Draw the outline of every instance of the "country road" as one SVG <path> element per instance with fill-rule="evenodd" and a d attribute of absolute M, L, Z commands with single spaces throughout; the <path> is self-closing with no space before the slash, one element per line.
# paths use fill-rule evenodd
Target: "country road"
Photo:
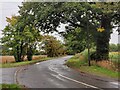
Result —
<path fill-rule="evenodd" d="M 98 89 L 109 88 L 118 88 L 118 82 L 110 79 L 106 79 L 91 75 L 87 75 L 83 73 L 78 72 L 72 69 L 71 69 L 64 65 L 65 61 L 71 57 L 72 56 L 68 56 L 64 57 L 52 60 L 42 62 L 38 63 L 25 67 L 20 71 L 19 71 L 17 76 L 17 80 L 19 84 L 24 85 L 29 88 L 94 88 Z"/>
<path fill-rule="evenodd" d="M 4 83 L 9 84 L 14 84 L 15 82 L 15 74 L 14 76 L 15 72 L 21 67 L 15 67 L 11 68 L 0 68 L 0 72 L 1 70 L 0 75 L 0 84 Z"/>

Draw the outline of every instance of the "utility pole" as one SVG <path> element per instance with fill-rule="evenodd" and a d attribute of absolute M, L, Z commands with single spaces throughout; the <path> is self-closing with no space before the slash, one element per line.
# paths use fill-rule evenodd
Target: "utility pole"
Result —
<path fill-rule="evenodd" d="M 90 61 L 90 44 L 89 37 L 90 39 L 89 34 L 90 34 L 89 29 L 89 25 L 88 21 L 89 23 L 88 14 L 86 10 L 87 22 L 86 20 L 87 26 L 87 40 L 88 44 L 87 42 L 88 54 L 88 65 L 91 66 Z"/>

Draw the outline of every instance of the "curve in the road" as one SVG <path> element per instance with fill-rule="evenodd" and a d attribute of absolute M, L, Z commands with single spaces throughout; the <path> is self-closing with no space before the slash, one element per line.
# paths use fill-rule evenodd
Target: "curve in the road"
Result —
<path fill-rule="evenodd" d="M 84 75 L 72 69 L 71 69 L 64 65 L 65 61 L 70 58 L 71 58 L 71 56 L 67 56 L 65 57 L 64 57 L 48 61 L 37 63 L 33 65 L 31 65 L 27 67 L 18 73 L 20 74 L 17 75 L 17 79 L 19 82 L 19 84 L 24 85 L 29 88 L 94 88 L 98 89 L 109 88 L 118 88 L 118 86 L 110 82 L 117 82 L 115 81 L 104 81 L 95 79 L 91 77 L 87 77 Z"/>

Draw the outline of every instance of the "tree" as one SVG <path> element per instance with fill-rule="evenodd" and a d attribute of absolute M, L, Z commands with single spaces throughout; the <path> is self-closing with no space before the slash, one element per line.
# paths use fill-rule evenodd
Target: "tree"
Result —
<path fill-rule="evenodd" d="M 44 44 L 43 48 L 48 56 L 51 57 L 55 57 L 60 56 L 65 54 L 65 48 L 60 41 L 55 38 L 55 37 L 47 35 L 45 35 L 43 40 L 42 44 Z"/>
<path fill-rule="evenodd" d="M 70 30 L 72 31 L 67 30 L 69 31 L 66 30 L 66 32 L 63 32 L 61 33 L 65 39 L 65 43 L 67 48 L 67 54 L 74 54 L 82 52 L 87 46 L 86 44 L 87 42 L 86 38 L 87 40 L 86 36 L 86 32 L 85 32 L 79 28 L 74 29 L 76 30 Z"/>
<path fill-rule="evenodd" d="M 37 31 L 31 24 L 29 25 L 25 25 L 27 24 L 23 22 L 23 18 L 22 18 L 19 16 L 12 16 L 11 18 L 7 18 L 8 25 L 7 25 L 3 31 L 3 35 L 4 35 L 2 39 L 2 43 L 8 48 L 12 48 L 12 54 L 14 55 L 16 62 L 20 62 L 23 61 L 25 55 L 27 54 L 27 57 L 29 61 L 32 60 L 32 56 L 34 53 L 35 48 L 36 50 L 37 41 L 38 43 L 41 39 L 41 35 L 38 33 L 38 29 Z"/>
<path fill-rule="evenodd" d="M 23 60 L 23 58 L 21 57 L 23 57 L 22 53 L 23 51 L 22 47 L 23 45 L 23 41 L 22 43 L 20 32 L 17 25 L 18 19 L 20 17 L 14 16 L 10 17 L 12 18 L 7 18 L 7 20 L 5 20 L 9 23 L 8 24 L 3 31 L 3 35 L 4 35 L 2 38 L 2 42 L 4 46 L 8 48 L 12 48 L 13 53 L 12 54 L 14 55 L 16 62 L 19 62 Z"/>
<path fill-rule="evenodd" d="M 39 35 L 41 34 L 37 31 L 39 30 L 36 30 L 31 24 L 30 26 L 26 25 L 24 29 L 23 34 L 24 43 L 26 46 L 26 50 L 27 58 L 30 62 L 32 60 L 32 56 L 33 56 L 35 51 L 37 47 L 36 47 L 41 40 L 42 39 L 42 35 Z"/>
<path fill-rule="evenodd" d="M 120 3 L 118 2 L 111 2 L 107 3 L 105 2 L 101 3 L 91 2 L 90 3 L 86 2 L 53 2 L 55 3 L 49 2 L 50 3 L 46 2 L 33 3 L 25 2 L 21 8 L 20 6 L 20 14 L 23 15 L 28 15 L 32 17 L 32 22 L 34 22 L 37 29 L 38 27 L 40 31 L 49 32 L 57 31 L 56 29 L 60 24 L 61 23 L 68 24 L 68 30 L 71 30 L 71 28 L 74 30 L 78 27 L 83 29 L 85 33 L 86 31 L 87 33 L 90 30 L 91 35 L 93 35 L 95 40 L 96 40 L 96 46 L 97 46 L 96 51 L 98 58 L 96 59 L 100 60 L 103 60 L 108 59 L 109 49 L 109 44 L 110 34 L 112 29 L 114 25 L 118 25 L 120 16 L 119 12 L 120 8 Z M 101 32 L 97 32 L 97 28 L 102 28 L 105 30 Z M 89 39 L 89 34 L 88 37 Z M 87 28 L 86 26 L 87 24 Z M 89 30 L 88 29 L 89 27 Z"/>
<path fill-rule="evenodd" d="M 90 5 L 93 7 L 93 12 L 95 12 L 96 10 L 95 16 L 99 23 L 98 27 L 104 30 L 100 32 L 101 31 L 96 32 L 97 36 L 96 34 L 96 44 L 97 48 L 96 49 L 96 53 L 98 57 L 98 60 L 104 60 L 109 58 L 109 45 L 110 35 L 112 31 L 112 27 L 113 29 L 115 24 L 116 26 L 119 22 L 118 17 L 119 19 L 120 15 L 118 11 L 119 11 L 120 7 L 118 6 L 120 3 L 115 2 L 117 3 L 115 3 L 111 2 L 107 3 L 106 2 L 102 3 L 95 3 L 95 5 L 93 4 Z"/>

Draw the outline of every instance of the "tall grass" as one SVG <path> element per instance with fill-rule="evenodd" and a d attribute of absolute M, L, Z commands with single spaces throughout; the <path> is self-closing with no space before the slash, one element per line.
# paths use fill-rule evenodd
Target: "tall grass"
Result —
<path fill-rule="evenodd" d="M 86 49 L 82 52 L 74 55 L 76 56 L 72 57 L 69 61 L 68 59 L 67 65 L 70 66 L 77 68 L 81 66 L 82 65 L 86 66 L 87 64 L 88 66 L 88 50 Z M 95 50 L 94 49 L 90 49 L 90 53 L 93 53 Z"/>
<path fill-rule="evenodd" d="M 109 55 L 109 60 L 115 63 L 119 63 L 120 65 L 120 53 L 118 52 L 110 52 Z"/>
<path fill-rule="evenodd" d="M 109 55 L 109 60 L 103 60 L 96 63 L 95 61 L 91 61 L 91 65 L 95 65 L 106 68 L 112 70 L 119 71 L 120 63 L 120 58 L 119 60 L 120 54 L 119 52 L 110 52 Z M 78 57 L 80 60 L 80 61 L 84 62 L 83 61 L 87 63 L 88 63 L 88 51 L 86 48 L 84 51 L 80 53 L 75 55 L 76 60 Z M 91 54 L 96 51 L 94 49 L 90 49 L 90 54 Z M 81 57 L 82 57 L 83 58 L 81 58 Z"/>
<path fill-rule="evenodd" d="M 119 63 L 120 65 L 120 53 L 118 52 L 109 52 L 109 60 L 115 63 Z M 86 48 L 84 51 L 80 53 L 75 55 L 76 59 L 77 57 L 81 57 L 81 55 L 85 58 L 81 58 L 87 62 L 88 60 L 88 50 Z M 90 49 L 90 53 L 91 55 L 94 51 L 95 53 L 95 49 Z"/>
<path fill-rule="evenodd" d="M 114 64 L 113 66 L 111 62 L 107 60 L 105 62 L 105 60 L 97 62 L 97 63 L 95 62 L 94 64 L 94 61 L 91 61 L 91 65 L 93 65 L 89 67 L 88 64 L 87 60 L 88 62 L 88 53 L 87 49 L 85 50 L 81 53 L 76 54 L 76 55 L 66 62 L 66 65 L 73 68 L 80 70 L 81 72 L 85 72 L 93 74 L 100 76 L 105 76 L 109 77 L 118 78 L 119 73 L 120 74 L 118 70 L 117 71 L 118 67 L 117 68 Z M 118 54 L 116 53 L 110 52 L 110 57 L 109 55 L 110 59 L 112 56 L 112 61 L 113 59 L 115 63 L 117 60 L 115 59 L 118 59 Z M 90 52 L 91 53 L 95 51 L 94 49 L 91 49 Z M 113 67 L 114 66 L 116 67 Z"/>
<path fill-rule="evenodd" d="M 84 51 L 80 53 L 84 58 L 84 59 L 87 63 L 88 59 L 88 49 L 85 49 Z M 94 51 L 95 53 L 95 49 L 90 49 L 90 53 L 91 55 Z"/>

